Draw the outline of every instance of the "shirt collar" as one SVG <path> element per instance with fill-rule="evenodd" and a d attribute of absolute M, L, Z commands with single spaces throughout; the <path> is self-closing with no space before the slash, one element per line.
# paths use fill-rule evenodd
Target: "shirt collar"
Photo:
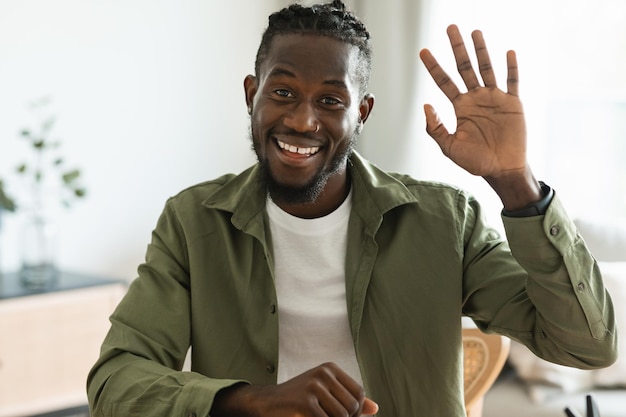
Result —
<path fill-rule="evenodd" d="M 417 202 L 417 198 L 411 193 L 401 180 L 400 176 L 387 173 L 369 162 L 355 151 L 349 158 L 350 177 L 352 182 L 353 198 L 353 209 L 367 224 L 380 222 L 385 213 L 401 205 Z M 233 213 L 232 224 L 241 229 L 245 227 L 253 218 L 264 213 L 266 201 L 266 190 L 262 182 L 260 169 L 257 163 L 243 172 L 239 175 L 231 177 L 222 187 L 203 202 L 206 207 L 227 211 Z"/>

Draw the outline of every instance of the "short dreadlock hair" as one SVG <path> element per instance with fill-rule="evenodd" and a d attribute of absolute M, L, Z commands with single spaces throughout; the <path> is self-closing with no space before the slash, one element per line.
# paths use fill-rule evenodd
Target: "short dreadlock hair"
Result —
<path fill-rule="evenodd" d="M 255 65 L 255 73 L 258 78 L 260 74 L 260 67 L 267 57 L 274 37 L 278 35 L 299 34 L 309 34 L 330 37 L 340 41 L 348 43 L 357 47 L 359 51 L 359 63 L 357 69 L 357 76 L 361 86 L 361 92 L 365 93 L 367 89 L 371 72 L 372 50 L 370 39 L 370 35 L 365 26 L 352 12 L 348 11 L 342 0 L 335 0 L 327 4 L 317 4 L 307 7 L 297 4 L 293 4 L 269 16 L 269 24 L 263 34 L 256 58 Z"/>

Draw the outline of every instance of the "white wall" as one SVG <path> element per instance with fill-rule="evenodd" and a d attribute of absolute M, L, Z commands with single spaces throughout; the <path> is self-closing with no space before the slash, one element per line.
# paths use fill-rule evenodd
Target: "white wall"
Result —
<path fill-rule="evenodd" d="M 50 94 L 58 121 L 57 129 L 70 164 L 81 168 L 88 191 L 87 198 L 57 216 L 60 232 L 59 263 L 62 268 L 129 279 L 134 278 L 136 266 L 141 263 L 150 234 L 166 198 L 188 185 L 229 172 L 238 172 L 254 161 L 248 138 L 248 121 L 243 98 L 242 78 L 253 70 L 253 59 L 269 13 L 289 4 L 291 0 L 241 0 L 226 2 L 202 0 L 89 0 L 26 0 L 20 1 L 0 0 L 0 177 L 14 186 L 8 190 L 21 197 L 23 190 L 14 182 L 13 168 L 26 152 L 17 133 L 30 120 L 26 105 L 30 101 Z M 403 94 L 402 105 L 413 104 L 413 94 L 396 75 L 390 83 L 383 62 L 402 60 L 402 75 L 415 79 L 417 46 L 412 57 L 404 56 L 404 48 L 388 48 L 406 41 L 409 48 L 416 41 L 397 34 L 395 22 L 401 17 L 407 31 L 420 13 L 417 0 L 394 0 L 379 11 L 377 1 L 346 0 L 346 4 L 364 18 L 374 36 L 376 51 L 372 88 L 380 102 L 393 105 L 377 105 L 358 147 L 366 155 L 376 155 L 375 161 L 385 168 L 403 171 L 411 167 L 411 127 L 403 124 L 406 119 L 396 105 L 397 94 Z M 0 270 L 19 269 L 20 214 L 5 215 L 0 236 Z M 416 17 L 405 13 L 407 3 Z"/>
<path fill-rule="evenodd" d="M 89 196 L 57 216 L 60 228 L 59 263 L 62 268 L 127 279 L 134 278 L 136 267 L 142 260 L 153 227 L 166 199 L 188 185 L 229 172 L 238 172 L 254 161 L 248 138 L 248 122 L 243 91 L 243 77 L 253 71 L 254 54 L 269 12 L 275 8 L 270 1 L 138 0 L 24 0 L 18 1 L 0 0 L 0 175 L 20 199 L 25 191 L 15 182 L 14 167 L 27 153 L 17 133 L 31 120 L 26 105 L 30 101 L 50 94 L 58 121 L 55 131 L 63 141 L 63 151 L 69 163 L 82 169 Z M 19 214 L 3 215 L 0 248 L 0 270 L 16 270 L 19 266 Z"/>
<path fill-rule="evenodd" d="M 242 85 L 244 76 L 253 71 L 254 55 L 269 13 L 292 2 L 288 0 L 23 0 L 0 0 L 0 176 L 11 184 L 13 193 L 24 194 L 13 180 L 12 170 L 25 151 L 17 134 L 28 120 L 26 102 L 50 94 L 59 120 L 57 131 L 70 164 L 82 168 L 89 197 L 58 216 L 61 233 L 59 262 L 63 268 L 129 279 L 133 278 L 165 199 L 188 185 L 229 172 L 238 172 L 254 161 L 248 138 L 248 123 Z M 591 187 L 569 182 L 563 162 L 583 160 L 575 166 L 589 166 L 588 149 L 595 139 L 580 147 L 559 131 L 549 136 L 546 107 L 548 99 L 590 96 L 605 91 L 626 98 L 623 73 L 626 63 L 622 53 L 624 36 L 617 36 L 626 8 L 615 8 L 614 0 L 568 2 L 533 0 L 513 6 L 497 0 L 388 0 L 350 0 L 345 2 L 364 19 L 373 36 L 375 51 L 371 90 L 378 100 L 357 147 L 382 168 L 407 172 L 418 177 L 453 182 L 471 191 L 486 204 L 491 222 L 498 226 L 500 202 L 481 178 L 471 177 L 445 158 L 424 130 L 423 102 L 433 103 L 451 130 L 455 127 L 451 105 L 425 73 L 416 53 L 427 45 L 455 79 L 455 67 L 444 30 L 449 23 L 458 23 L 467 39 L 472 28 L 483 29 L 501 84 L 505 78 L 504 57 L 507 48 L 517 49 L 521 70 L 523 99 L 529 122 L 529 156 L 538 176 L 561 190 L 572 213 L 598 212 L 585 206 Z M 19 215 L 4 215 L 0 244 L 0 270 L 18 269 Z M 614 191 L 614 178 L 599 177 L 600 169 L 588 169 L 587 181 Z M 579 159 L 548 151 L 550 145 L 579 154 Z M 603 158 L 596 158 L 596 167 L 604 164 Z M 607 54 L 599 45 L 612 46 Z M 607 201 L 605 193 L 596 201 Z M 626 195 L 618 186 L 617 195 Z"/>

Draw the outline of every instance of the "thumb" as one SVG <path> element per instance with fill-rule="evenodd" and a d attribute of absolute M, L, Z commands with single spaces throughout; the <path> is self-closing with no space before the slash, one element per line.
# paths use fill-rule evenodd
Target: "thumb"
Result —
<path fill-rule="evenodd" d="M 379 407 L 377 403 L 366 397 L 363 405 L 362 414 L 365 415 L 374 415 L 379 411 Z"/>
<path fill-rule="evenodd" d="M 430 104 L 424 104 L 424 110 L 426 118 L 426 130 L 429 135 L 438 143 L 441 148 L 443 148 L 444 142 L 449 138 L 449 133 L 441 121 L 438 115 L 434 109 Z"/>

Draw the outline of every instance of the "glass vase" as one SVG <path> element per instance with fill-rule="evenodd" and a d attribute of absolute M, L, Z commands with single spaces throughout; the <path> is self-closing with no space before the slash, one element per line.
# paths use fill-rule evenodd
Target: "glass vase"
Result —
<path fill-rule="evenodd" d="M 58 277 L 58 272 L 56 264 L 57 231 L 54 223 L 46 213 L 42 211 L 35 211 L 26 215 L 21 231 L 21 255 L 22 265 L 19 273 L 21 283 L 26 287 L 32 289 L 45 289 L 54 285 Z"/>

